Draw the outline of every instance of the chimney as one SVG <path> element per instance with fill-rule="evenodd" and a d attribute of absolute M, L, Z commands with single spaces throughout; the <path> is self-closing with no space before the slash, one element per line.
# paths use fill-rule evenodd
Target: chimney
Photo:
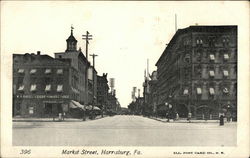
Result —
<path fill-rule="evenodd" d="M 42 53 L 39 51 L 37 51 L 37 55 L 40 55 Z"/>

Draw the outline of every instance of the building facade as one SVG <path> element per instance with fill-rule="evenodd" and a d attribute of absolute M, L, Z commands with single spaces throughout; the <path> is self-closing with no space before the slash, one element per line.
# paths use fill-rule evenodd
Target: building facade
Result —
<path fill-rule="evenodd" d="M 88 85 L 88 79 L 87 74 L 88 76 L 88 70 L 90 66 L 90 64 L 87 60 L 85 56 L 82 52 L 81 49 L 77 50 L 77 41 L 73 35 L 73 31 L 71 28 L 71 33 L 67 40 L 66 41 L 67 45 L 66 47 L 66 51 L 64 52 L 55 53 L 55 58 L 58 59 L 70 59 L 71 61 L 71 65 L 75 70 L 76 68 L 78 78 L 76 78 L 76 84 L 78 85 L 77 89 L 78 93 L 79 101 L 82 105 L 87 104 L 91 103 L 92 100 L 90 100 L 91 96 L 89 98 L 88 95 L 88 88 L 87 83 Z"/>
<path fill-rule="evenodd" d="M 179 29 L 173 37 L 160 57 L 156 64 L 157 68 L 157 85 L 158 105 L 165 105 L 174 110 L 173 111 L 178 113 L 180 117 L 187 117 L 188 113 L 192 113 L 192 116 L 198 119 L 217 119 L 220 113 L 232 116 L 235 121 L 237 117 L 237 26 L 191 26 L 184 29 Z"/>
<path fill-rule="evenodd" d="M 70 59 L 55 59 L 47 55 L 41 55 L 39 51 L 37 54 L 31 53 L 33 54 L 13 54 L 13 116 L 32 117 L 49 117 L 53 115 L 57 115 L 58 113 L 69 112 L 70 104 L 71 100 L 79 101 L 79 94 L 77 90 L 77 86 L 76 82 L 78 77 L 75 69 L 70 66 Z"/>
<path fill-rule="evenodd" d="M 107 72 L 105 75 L 105 73 L 101 76 L 97 76 L 97 104 L 99 108 L 105 110 L 108 102 L 108 93 L 109 89 L 107 77 Z"/>

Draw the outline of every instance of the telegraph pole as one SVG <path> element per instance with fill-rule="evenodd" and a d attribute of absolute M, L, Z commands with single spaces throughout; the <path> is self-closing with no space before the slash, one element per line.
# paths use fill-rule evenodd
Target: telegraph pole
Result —
<path fill-rule="evenodd" d="M 86 58 L 88 62 L 88 48 L 89 40 L 92 40 L 92 35 L 89 35 L 91 34 L 87 31 L 86 30 L 86 35 L 81 35 L 84 37 L 82 39 L 86 41 Z"/>
<path fill-rule="evenodd" d="M 85 49 L 86 53 L 87 64 L 86 69 L 86 82 L 85 80 L 86 84 L 85 82 L 86 88 L 86 94 L 87 92 L 86 97 L 86 101 L 88 105 L 88 68 L 89 70 L 88 62 L 89 64 L 88 59 L 88 48 L 89 40 L 92 40 L 92 35 L 89 35 L 91 34 L 87 31 L 86 30 L 86 35 L 81 35 L 84 37 L 82 39 L 86 41 L 86 51 Z"/>
<path fill-rule="evenodd" d="M 92 73 L 93 87 L 93 94 L 92 107 L 92 117 L 93 119 L 93 114 L 94 110 L 93 112 L 94 108 L 94 105 L 95 101 L 94 103 L 95 99 L 95 83 L 94 76 L 95 62 L 95 57 L 99 56 L 97 55 L 93 53 L 94 54 L 90 54 L 91 57 L 92 55 L 93 61 L 93 66 Z"/>

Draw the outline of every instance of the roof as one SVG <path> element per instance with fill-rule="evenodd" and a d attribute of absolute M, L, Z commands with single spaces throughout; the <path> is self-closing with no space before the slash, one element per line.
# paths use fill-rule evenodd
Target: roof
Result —
<path fill-rule="evenodd" d="M 237 25 L 201 25 L 197 26 L 190 26 L 186 28 L 182 29 L 178 29 L 177 31 L 167 46 L 158 60 L 155 65 L 157 66 L 159 62 L 167 51 L 168 50 L 172 47 L 175 42 L 180 35 L 193 32 L 206 33 L 204 32 L 217 33 L 224 33 L 226 32 L 237 33 Z"/>
<path fill-rule="evenodd" d="M 71 34 L 66 41 L 69 42 L 67 41 L 72 41 L 77 42 L 77 41 L 73 35 L 73 30 L 71 30 Z"/>
<path fill-rule="evenodd" d="M 70 64 L 70 59 L 57 59 L 50 57 L 52 56 L 46 55 L 38 55 L 33 53 L 29 54 L 30 53 L 26 53 L 24 54 L 13 54 L 13 59 L 14 59 L 18 61 L 21 61 L 19 62 L 25 64 L 42 65 L 65 65 L 66 63 Z M 17 59 L 14 58 L 18 57 L 17 58 Z M 25 62 L 26 60 L 26 64 Z"/>

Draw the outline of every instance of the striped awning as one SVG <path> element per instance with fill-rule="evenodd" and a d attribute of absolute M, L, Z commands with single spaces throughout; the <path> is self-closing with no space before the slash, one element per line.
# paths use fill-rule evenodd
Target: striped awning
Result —
<path fill-rule="evenodd" d="M 71 106 L 69 107 L 74 109 L 75 108 L 79 108 L 83 110 L 85 110 L 85 106 L 76 101 L 72 100 L 71 100 L 69 105 Z"/>

